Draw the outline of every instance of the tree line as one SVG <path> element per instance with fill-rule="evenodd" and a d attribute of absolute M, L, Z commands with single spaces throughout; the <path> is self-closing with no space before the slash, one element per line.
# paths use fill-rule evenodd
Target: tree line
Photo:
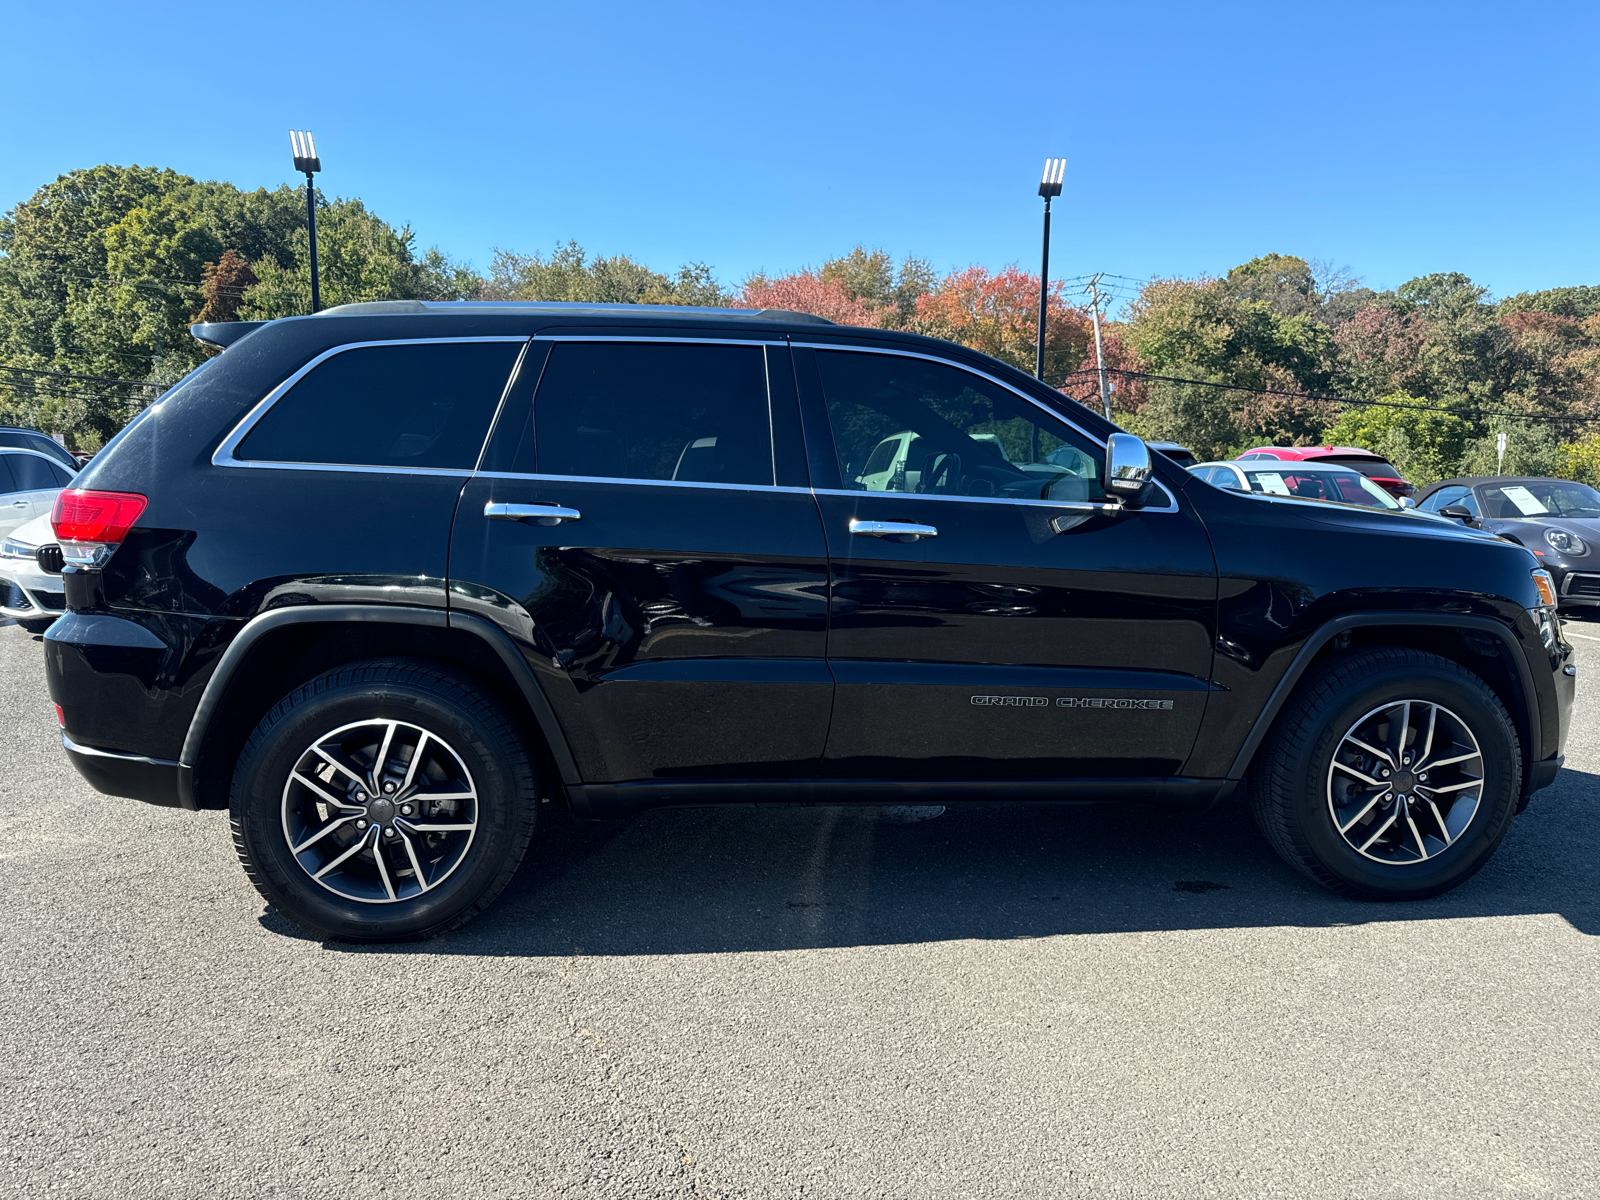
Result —
<path fill-rule="evenodd" d="M 1360 445 L 1385 453 L 1415 482 L 1495 470 L 1498 434 L 1508 435 L 1504 470 L 1600 480 L 1600 286 L 1564 287 L 1499 300 L 1458 272 L 1427 275 L 1380 293 L 1342 272 L 1292 256 L 1269 253 L 1214 277 L 1151 279 L 1101 328 L 1115 420 L 1143 436 L 1181 441 L 1203 457 L 1225 457 L 1259 443 Z M 62 175 L 0 217 L 0 421 L 59 433 L 74 447 L 93 448 L 210 353 L 187 333 L 191 321 L 265 320 L 309 311 L 309 242 L 302 191 L 287 186 L 249 191 L 165 169 L 103 165 Z M 496 250 L 486 275 L 417 242 L 410 227 L 391 225 L 356 200 L 317 196 L 321 295 L 326 306 L 377 299 L 505 299 L 786 308 L 858 326 L 903 329 L 953 340 L 1032 371 L 1038 316 L 1038 277 L 1013 266 L 996 271 L 976 266 L 939 273 L 927 261 L 858 247 L 819 266 L 725 285 L 704 262 L 661 273 L 625 255 L 591 256 L 571 241 L 539 254 Z M 1089 308 L 1058 279 L 1047 295 L 1045 375 L 1074 399 L 1100 408 Z"/>

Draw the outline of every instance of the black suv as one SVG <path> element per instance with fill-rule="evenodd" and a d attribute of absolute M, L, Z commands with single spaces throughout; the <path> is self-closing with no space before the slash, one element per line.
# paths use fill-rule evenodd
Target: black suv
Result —
<path fill-rule="evenodd" d="M 353 941 L 420 937 L 460 925 L 489 904 L 519 865 L 543 803 L 562 803 L 579 819 L 622 816 L 656 805 L 754 801 L 1145 800 L 1202 810 L 1244 784 L 1267 837 L 1293 866 L 1339 892 L 1369 898 L 1419 898 L 1453 887 L 1487 861 L 1517 811 L 1559 770 L 1575 681 L 1547 577 L 1524 548 L 1429 517 L 1215 489 L 1022 372 L 952 344 L 776 311 L 404 302 L 356 305 L 272 323 L 196 327 L 224 350 L 124 430 L 57 502 L 69 611 L 47 634 L 48 679 L 73 764 L 101 791 L 184 808 L 229 807 L 240 859 L 265 898 L 312 932 Z"/>

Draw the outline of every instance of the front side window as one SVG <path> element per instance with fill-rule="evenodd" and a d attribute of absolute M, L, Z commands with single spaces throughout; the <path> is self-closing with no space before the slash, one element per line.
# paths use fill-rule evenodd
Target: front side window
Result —
<path fill-rule="evenodd" d="M 1485 510 L 1494 518 L 1511 520 L 1552 516 L 1568 518 L 1600 518 L 1600 493 L 1584 484 L 1557 480 L 1536 480 L 1513 484 L 1489 485 L 1482 488 Z"/>
<path fill-rule="evenodd" d="M 336 353 L 311 369 L 273 404 L 235 450 L 234 457 L 243 461 L 396 467 L 473 469 L 522 344 L 511 342 L 416 342 L 358 347 Z"/>
<path fill-rule="evenodd" d="M 0 454 L 0 494 L 4 494 L 23 490 L 16 484 L 14 474 L 11 468 L 12 460 L 26 456 L 7 454 Z"/>
<path fill-rule="evenodd" d="M 1442 489 L 1426 498 L 1418 507 L 1424 511 L 1436 512 L 1445 507 L 1461 503 L 1469 494 L 1469 488 L 1462 486 L 1455 486 Z"/>
<path fill-rule="evenodd" d="M 817 350 L 816 359 L 820 371 L 844 489 L 1027 500 L 1104 501 L 1101 483 L 1103 452 L 1093 442 L 1009 390 L 959 368 L 918 358 L 862 352 Z"/>
<path fill-rule="evenodd" d="M 532 439 L 524 437 L 514 469 L 547 475 L 768 486 L 774 485 L 772 438 L 764 349 L 760 346 L 683 343 L 570 343 L 555 344 L 534 397 Z"/>

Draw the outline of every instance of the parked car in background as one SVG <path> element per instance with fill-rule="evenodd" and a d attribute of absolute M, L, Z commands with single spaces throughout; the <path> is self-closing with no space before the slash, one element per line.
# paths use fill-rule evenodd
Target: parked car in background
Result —
<path fill-rule="evenodd" d="M 1198 464 L 1187 469 L 1206 482 L 1225 489 L 1298 499 L 1397 510 L 1407 507 L 1369 477 L 1354 469 L 1329 463 L 1313 462 L 1282 463 L 1261 461 L 1248 463 L 1234 460 Z"/>
<path fill-rule="evenodd" d="M 0 449 L 11 448 L 31 450 L 40 453 L 75 472 L 82 468 L 80 460 L 73 452 L 66 449 L 49 436 L 39 431 L 18 427 L 0 426 Z"/>
<path fill-rule="evenodd" d="M 26 522 L 0 541 L 0 616 L 46 625 L 65 610 L 64 582 L 62 575 L 63 558 L 52 527 L 50 514 L 46 513 Z"/>
<path fill-rule="evenodd" d="M 1149 448 L 1160 452 L 1179 465 L 1186 468 L 1196 464 L 1197 456 L 1188 448 L 1178 443 L 1169 441 L 1152 441 L 1147 443 Z"/>
<path fill-rule="evenodd" d="M 1365 475 L 1396 498 L 1412 496 L 1416 490 L 1385 457 L 1374 452 L 1355 447 L 1330 446 L 1303 447 L 1258 447 L 1238 455 L 1235 461 L 1274 460 L 1288 462 L 1317 462 L 1346 467 Z"/>
<path fill-rule="evenodd" d="M 76 467 L 64 464 L 57 456 L 29 447 L 14 447 L 0 444 L 0 536 L 4 536 L 38 516 L 48 516 L 52 510 L 56 494 L 71 484 L 77 473 Z M 71 456 L 54 443 L 44 440 L 71 463 Z"/>
<path fill-rule="evenodd" d="M 1571 481 L 1529 476 L 1463 477 L 1442 481 L 1426 489 L 1418 507 L 1496 534 L 1521 544 L 1534 553 L 1553 576 L 1563 608 L 1600 608 L 1600 493 L 1588 485 Z"/>

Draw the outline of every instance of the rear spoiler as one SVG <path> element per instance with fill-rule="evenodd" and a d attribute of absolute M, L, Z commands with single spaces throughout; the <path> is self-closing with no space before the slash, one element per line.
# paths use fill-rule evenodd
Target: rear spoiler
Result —
<path fill-rule="evenodd" d="M 190 331 L 194 338 L 203 343 L 224 349 L 268 323 L 264 321 L 242 322 L 212 322 L 191 324 Z"/>

